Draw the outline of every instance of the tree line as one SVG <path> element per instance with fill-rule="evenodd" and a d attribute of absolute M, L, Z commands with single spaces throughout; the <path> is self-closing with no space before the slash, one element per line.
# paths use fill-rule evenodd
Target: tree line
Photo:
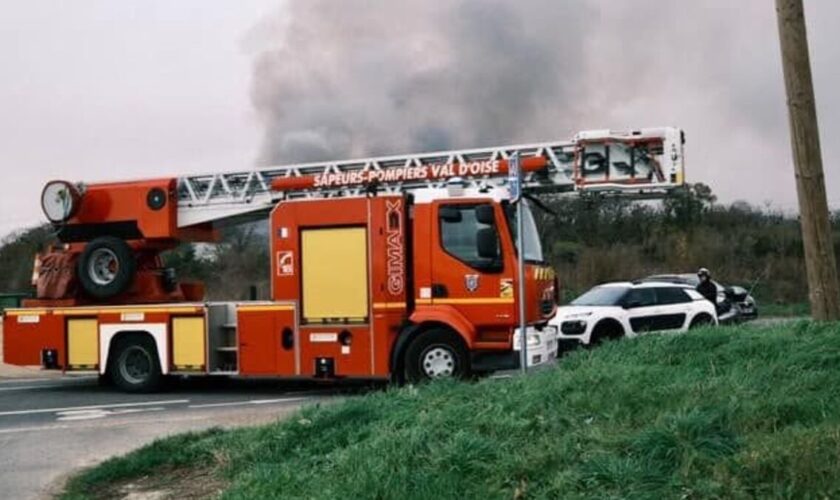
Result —
<path fill-rule="evenodd" d="M 558 270 L 564 299 L 568 300 L 596 284 L 608 281 L 634 279 L 657 273 L 693 272 L 701 266 L 711 269 L 715 278 L 726 284 L 736 284 L 752 288 L 760 301 L 784 304 L 807 302 L 807 290 L 801 234 L 797 218 L 770 207 L 760 207 L 741 202 L 721 205 L 707 185 L 693 183 L 660 201 L 636 201 L 589 193 L 541 198 L 544 209 L 535 208 L 546 258 Z M 205 281 L 209 299 L 243 300 L 249 298 L 251 287 L 256 287 L 257 298 L 269 298 L 269 273 L 268 232 L 264 222 L 231 228 L 222 231 L 220 242 L 216 244 L 184 244 L 164 255 L 167 266 L 173 267 L 180 278 Z M 29 292 L 33 259 L 36 252 L 54 242 L 54 234 L 48 225 L 8 235 L 0 244 L 0 292 Z M 835 254 L 840 257 L 840 212 L 835 212 L 832 219 Z"/>

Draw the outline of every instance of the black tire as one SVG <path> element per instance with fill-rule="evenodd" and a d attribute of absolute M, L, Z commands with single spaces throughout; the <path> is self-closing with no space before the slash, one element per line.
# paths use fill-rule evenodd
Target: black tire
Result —
<path fill-rule="evenodd" d="M 705 313 L 700 313 L 692 319 L 689 328 L 690 330 L 693 329 L 709 326 L 713 324 L 714 322 L 712 317 Z"/>
<path fill-rule="evenodd" d="M 156 391 L 162 386 L 163 379 L 157 351 L 154 340 L 148 335 L 144 334 L 134 334 L 120 338 L 114 345 L 109 356 L 108 373 L 116 386 L 125 392 L 144 393 Z"/>
<path fill-rule="evenodd" d="M 445 329 L 431 329 L 419 332 L 406 349 L 405 356 L 405 372 L 406 380 L 410 383 L 419 383 L 440 378 L 466 378 L 470 373 L 469 358 L 467 350 L 461 338 L 455 333 Z"/>
<path fill-rule="evenodd" d="M 84 291 L 90 296 L 96 299 L 104 299 L 111 298 L 127 290 L 134 280 L 137 264 L 131 248 L 122 239 L 106 236 L 94 239 L 86 245 L 77 263 L 77 276 Z"/>
<path fill-rule="evenodd" d="M 608 340 L 616 340 L 624 336 L 625 332 L 621 324 L 613 320 L 606 319 L 601 321 L 594 327 L 589 346 L 597 346 Z"/>

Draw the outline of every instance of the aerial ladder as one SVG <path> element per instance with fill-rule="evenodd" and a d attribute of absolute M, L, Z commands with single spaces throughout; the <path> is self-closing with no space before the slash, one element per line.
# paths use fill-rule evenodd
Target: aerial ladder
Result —
<path fill-rule="evenodd" d="M 523 162 L 523 190 L 535 194 L 594 192 L 633 198 L 660 198 L 684 183 L 684 134 L 680 129 L 664 127 L 618 132 L 603 130 L 579 132 L 571 140 L 507 146 L 310 163 L 128 182 L 92 184 L 52 181 L 43 188 L 41 203 L 44 212 L 57 231 L 58 239 L 65 245 L 56 257 L 55 253 L 42 256 L 36 266 L 41 277 L 37 299 L 58 300 L 68 304 L 100 300 L 142 302 L 183 300 L 184 295 L 161 268 L 159 254 L 184 242 L 216 241 L 218 227 L 266 218 L 275 205 L 285 200 L 345 197 L 377 193 L 385 195 L 457 184 L 469 188 L 505 187 L 507 180 L 507 160 L 517 153 Z M 141 279 L 134 293 L 124 294 L 135 276 Z M 78 278 L 82 287 L 72 287 L 73 278 Z"/>

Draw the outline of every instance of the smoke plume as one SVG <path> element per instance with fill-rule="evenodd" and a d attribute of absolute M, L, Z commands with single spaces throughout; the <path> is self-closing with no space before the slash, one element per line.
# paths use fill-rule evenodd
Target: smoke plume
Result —
<path fill-rule="evenodd" d="M 310 0 L 289 2 L 277 16 L 254 30 L 259 49 L 253 68 L 252 101 L 265 130 L 258 163 L 275 164 L 567 138 L 580 129 L 673 125 L 687 129 L 689 180 L 709 183 L 725 202 L 742 197 L 754 202 L 795 199 L 774 11 L 771 2 L 710 0 L 703 2 L 584 0 L 461 0 L 411 1 L 367 0 L 348 1 Z M 823 138 L 839 127 L 838 98 L 828 94 L 821 104 Z M 825 35 L 812 36 L 812 46 L 825 47 L 814 63 L 838 66 L 838 44 L 824 42 Z M 838 2 L 819 2 L 807 14 L 820 17 L 840 14 Z M 836 158 L 837 148 L 824 144 L 824 156 Z M 834 71 L 823 80 L 839 80 Z M 821 72 L 815 67 L 819 93 Z"/>

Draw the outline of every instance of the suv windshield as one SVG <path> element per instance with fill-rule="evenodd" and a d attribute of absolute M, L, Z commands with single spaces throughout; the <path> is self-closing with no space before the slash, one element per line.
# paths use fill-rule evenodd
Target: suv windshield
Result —
<path fill-rule="evenodd" d="M 599 286 L 590 290 L 571 302 L 571 305 L 586 306 L 610 306 L 619 305 L 621 300 L 629 289 L 629 287 L 619 286 Z"/>
<path fill-rule="evenodd" d="M 543 263 L 544 262 L 540 239 L 534 217 L 528 204 L 527 200 L 523 199 L 516 205 L 524 207 L 523 214 L 523 223 L 524 259 L 527 261 Z M 505 205 L 505 213 L 507 217 L 508 226 L 514 243 L 518 250 L 518 245 L 516 215 L 516 206 L 509 203 Z"/>

